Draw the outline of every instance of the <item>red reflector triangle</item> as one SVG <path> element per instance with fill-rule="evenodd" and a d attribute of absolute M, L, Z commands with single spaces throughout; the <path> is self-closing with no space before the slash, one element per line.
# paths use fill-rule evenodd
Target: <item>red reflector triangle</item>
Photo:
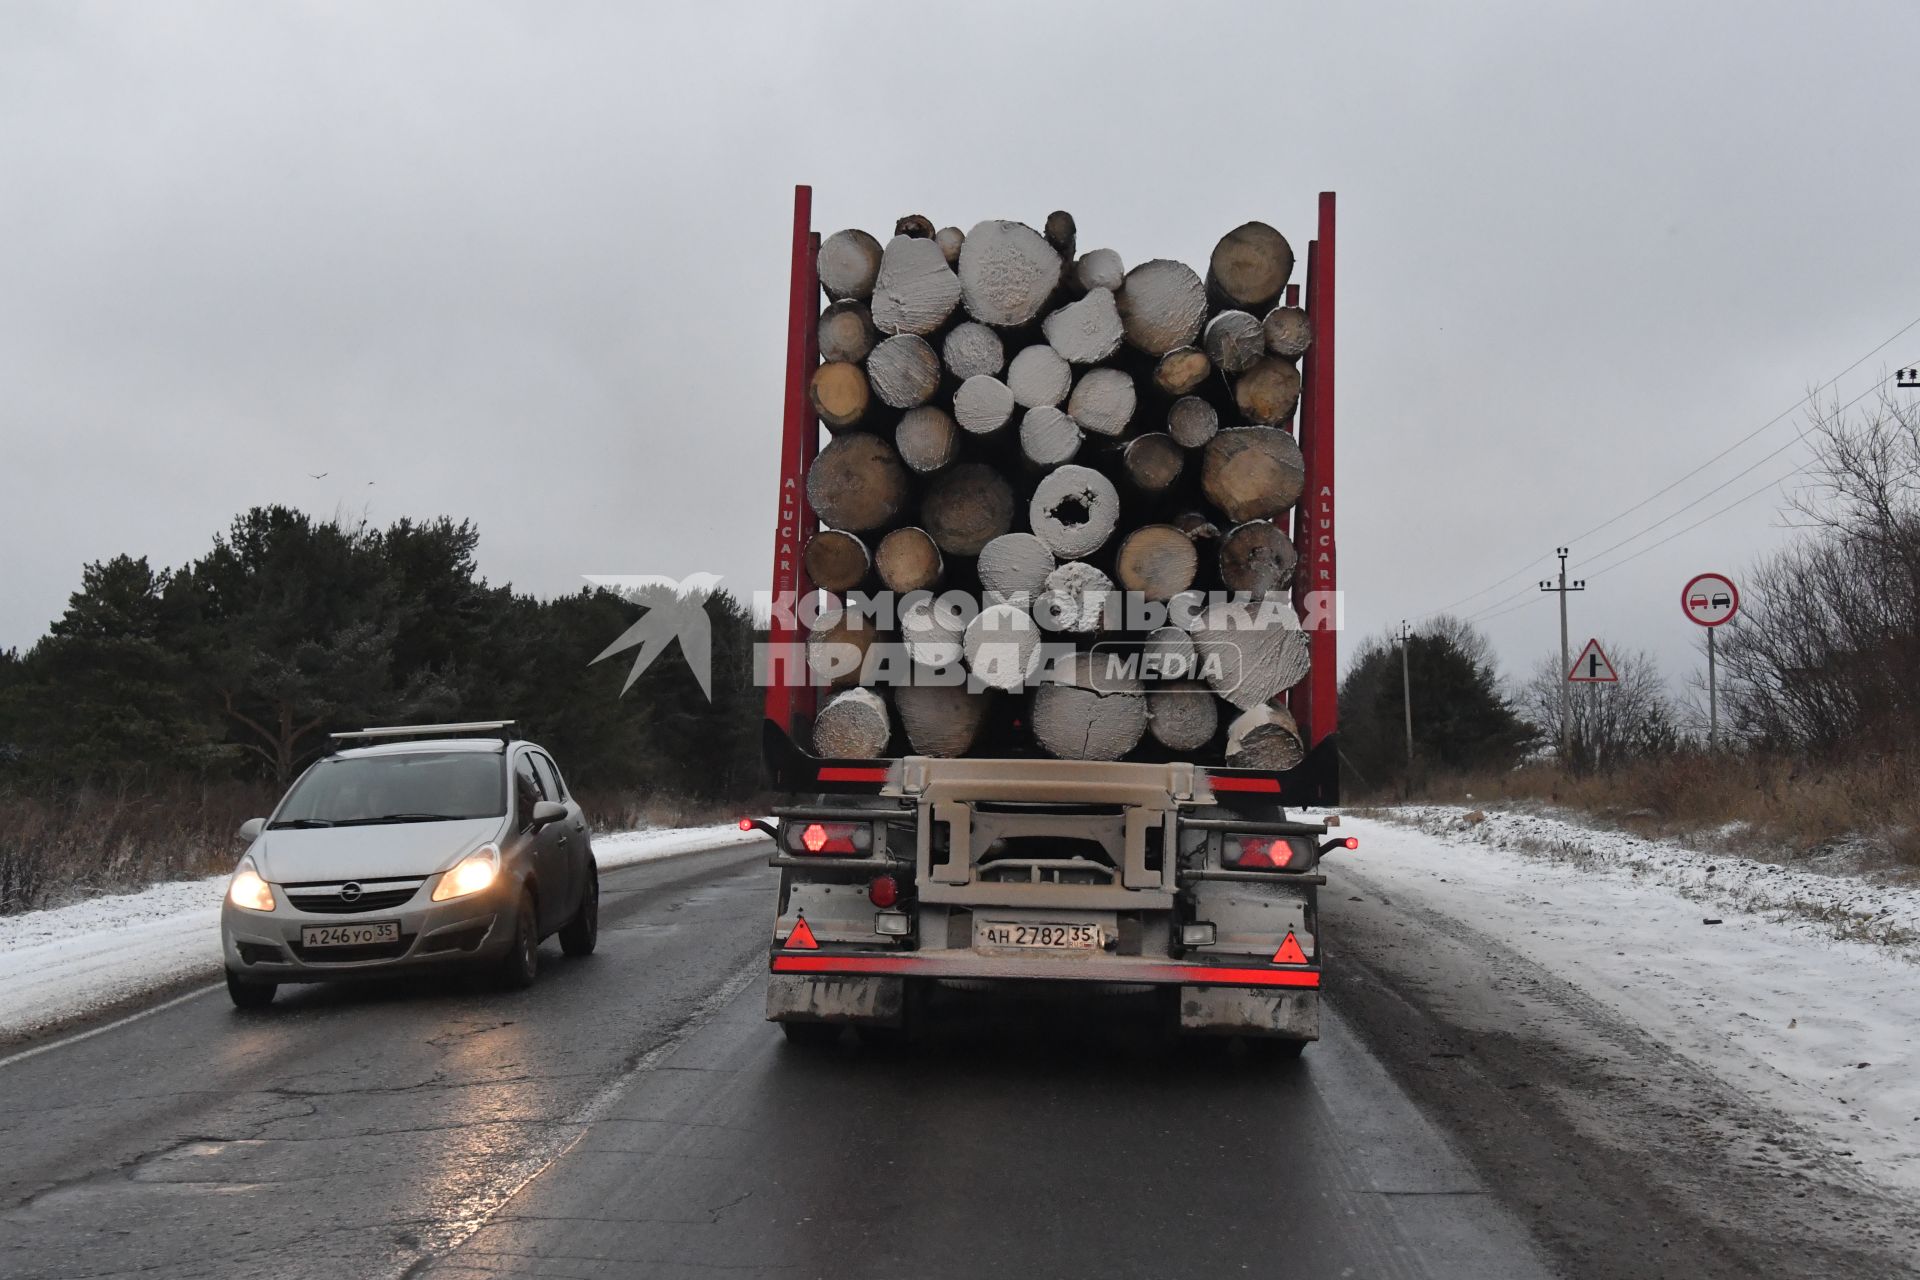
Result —
<path fill-rule="evenodd" d="M 784 944 L 785 949 L 818 949 L 818 944 L 803 916 L 788 936 Z"/>
<path fill-rule="evenodd" d="M 1308 963 L 1308 959 L 1297 941 L 1293 932 L 1289 932 L 1272 958 L 1272 964 L 1303 965 Z"/>

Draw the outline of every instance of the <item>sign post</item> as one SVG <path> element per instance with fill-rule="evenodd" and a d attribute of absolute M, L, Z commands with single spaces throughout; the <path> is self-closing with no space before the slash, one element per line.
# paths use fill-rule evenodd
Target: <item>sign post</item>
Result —
<path fill-rule="evenodd" d="M 1707 629 L 1708 682 L 1709 686 L 1709 745 L 1711 751 L 1717 751 L 1717 668 L 1715 637 L 1716 629 L 1732 620 L 1739 608 L 1738 589 L 1728 576 L 1716 573 L 1703 573 L 1690 580 L 1683 589 L 1681 600 L 1683 611 L 1690 621 Z"/>

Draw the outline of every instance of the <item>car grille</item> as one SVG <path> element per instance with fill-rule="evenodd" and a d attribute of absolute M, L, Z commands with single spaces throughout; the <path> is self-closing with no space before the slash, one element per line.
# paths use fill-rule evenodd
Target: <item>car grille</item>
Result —
<path fill-rule="evenodd" d="M 288 901 L 297 911 L 320 914 L 357 914 L 390 909 L 406 903 L 416 895 L 424 879 L 415 878 L 404 880 L 388 880 L 295 885 L 286 885 Z M 357 887 L 357 896 L 342 893 L 349 884 Z"/>
<path fill-rule="evenodd" d="M 290 949 L 297 958 L 306 963 L 344 963 L 397 958 L 406 954 L 413 941 L 412 936 L 404 936 L 397 941 L 350 946 L 306 947 L 298 943 L 289 943 Z"/>

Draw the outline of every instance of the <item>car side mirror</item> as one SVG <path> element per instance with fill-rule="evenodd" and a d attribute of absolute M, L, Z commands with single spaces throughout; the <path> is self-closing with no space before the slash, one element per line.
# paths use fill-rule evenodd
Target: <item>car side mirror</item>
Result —
<path fill-rule="evenodd" d="M 266 818 L 255 817 L 247 820 L 235 831 L 234 838 L 237 844 L 249 845 L 260 836 L 265 828 Z"/>
<path fill-rule="evenodd" d="M 538 829 L 567 817 L 568 809 L 564 804 L 544 800 L 536 803 L 531 810 L 530 818 L 533 829 Z"/>

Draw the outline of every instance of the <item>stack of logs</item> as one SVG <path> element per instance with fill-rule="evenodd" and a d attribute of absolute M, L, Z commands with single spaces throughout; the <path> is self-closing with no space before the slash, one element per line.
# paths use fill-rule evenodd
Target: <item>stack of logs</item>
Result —
<path fill-rule="evenodd" d="M 905 216 L 886 245 L 862 230 L 841 230 L 822 241 L 816 265 L 826 295 L 810 399 L 832 437 L 809 471 L 806 493 L 824 527 L 804 548 L 811 583 L 831 596 L 811 631 L 809 665 L 835 689 L 814 721 L 813 750 L 828 758 L 1017 753 L 1034 745 L 1064 759 L 1183 758 L 1252 768 L 1291 769 L 1304 751 L 1283 696 L 1306 675 L 1308 644 L 1288 597 L 1297 559 L 1288 521 L 1305 484 L 1302 456 L 1290 430 L 1311 330 L 1305 311 L 1284 303 L 1295 254 L 1278 230 L 1250 221 L 1217 242 L 1204 278 L 1182 263 L 1158 258 L 1127 269 L 1112 249 L 1077 250 L 1074 218 L 1055 211 L 1039 231 L 1016 221 L 984 221 L 966 232 Z M 856 661 L 876 641 L 898 642 L 919 672 L 948 671 L 947 681 L 883 684 Z M 1127 632 L 1125 610 L 1107 607 L 1115 591 L 1185 606 L 1172 611 L 1184 624 Z M 913 597 L 886 632 L 832 600 L 884 590 Z M 1187 672 L 1166 681 L 1114 675 L 1104 655 L 1129 649 L 1162 658 L 1137 670 Z M 1041 643 L 1067 641 L 1081 651 L 1039 679 L 1034 662 Z M 1238 593 L 1246 609 L 1205 603 L 1212 592 Z M 942 606 L 954 590 L 977 602 L 973 611 Z"/>

